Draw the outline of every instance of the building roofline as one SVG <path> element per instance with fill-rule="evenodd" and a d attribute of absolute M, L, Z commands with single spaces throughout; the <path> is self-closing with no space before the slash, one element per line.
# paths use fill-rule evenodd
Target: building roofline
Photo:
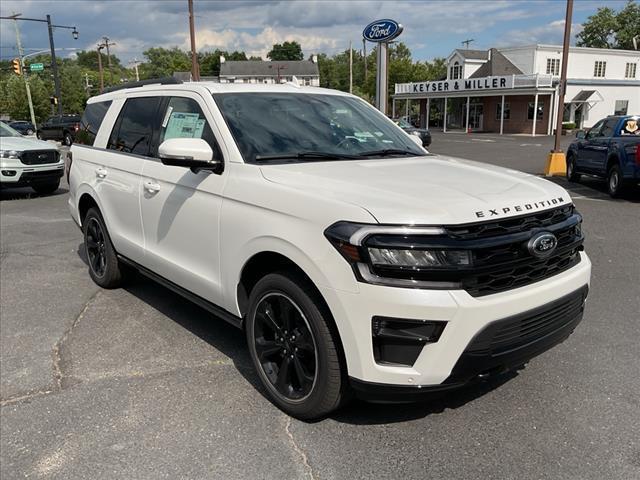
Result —
<path fill-rule="evenodd" d="M 612 54 L 620 54 L 640 56 L 640 51 L 632 50 L 614 49 L 602 48 L 586 47 L 570 46 L 570 51 L 579 51 Z M 497 47 L 497 51 L 522 50 L 531 49 L 542 50 L 542 49 L 546 50 L 550 49 L 557 50 L 562 50 L 562 45 L 544 44 L 529 44 L 527 45 L 505 47 Z"/>

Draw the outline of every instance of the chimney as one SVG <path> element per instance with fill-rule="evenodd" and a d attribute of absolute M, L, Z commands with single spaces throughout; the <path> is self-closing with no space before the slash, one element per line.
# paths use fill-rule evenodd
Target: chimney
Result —
<path fill-rule="evenodd" d="M 491 61 L 492 56 L 492 52 L 493 48 L 490 48 L 488 51 L 488 61 Z"/>
<path fill-rule="evenodd" d="M 222 55 L 220 55 L 220 62 L 221 64 L 225 62 L 226 60 L 224 56 Z"/>
<path fill-rule="evenodd" d="M 317 64 L 318 62 L 318 57 L 315 53 L 313 56 L 312 54 L 312 62 Z"/>

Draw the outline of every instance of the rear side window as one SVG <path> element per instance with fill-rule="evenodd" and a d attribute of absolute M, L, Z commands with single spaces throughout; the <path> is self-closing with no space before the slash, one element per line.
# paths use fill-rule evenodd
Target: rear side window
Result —
<path fill-rule="evenodd" d="M 608 119 L 603 126 L 599 136 L 604 137 L 611 137 L 613 136 L 615 132 L 615 128 L 620 120 L 618 118 L 614 118 L 612 119 Z"/>
<path fill-rule="evenodd" d="M 160 97 L 141 97 L 128 99 L 122 109 L 110 137 L 107 148 L 133 154 L 148 156 L 150 155 L 150 148 L 154 127 L 157 123 L 158 111 L 161 99 Z"/>
<path fill-rule="evenodd" d="M 93 146 L 97 134 L 112 101 L 105 101 L 88 104 L 80 122 L 80 128 L 75 137 L 75 143 Z"/>

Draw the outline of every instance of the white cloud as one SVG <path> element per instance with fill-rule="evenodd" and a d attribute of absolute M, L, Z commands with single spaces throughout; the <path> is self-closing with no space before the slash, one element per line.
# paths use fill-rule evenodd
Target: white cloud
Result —
<path fill-rule="evenodd" d="M 513 30 L 507 31 L 497 43 L 496 46 L 526 45 L 529 44 L 553 44 L 555 45 L 563 43 L 565 19 L 551 21 L 545 25 L 522 30 Z M 582 29 L 582 25 L 578 24 L 571 24 L 571 43 L 574 44 L 575 35 L 579 33 Z"/>

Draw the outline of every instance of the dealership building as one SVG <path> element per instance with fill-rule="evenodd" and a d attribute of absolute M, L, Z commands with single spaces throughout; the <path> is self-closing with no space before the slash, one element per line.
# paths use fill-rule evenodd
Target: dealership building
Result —
<path fill-rule="evenodd" d="M 418 121 L 422 128 L 441 128 L 445 131 L 476 131 L 500 133 L 549 134 L 555 131 L 559 96 L 558 88 L 562 57 L 562 46 L 532 45 L 525 46 L 484 50 L 462 49 L 454 50 L 447 59 L 447 76 L 444 80 L 396 84 L 392 104 L 393 116 L 410 115 L 412 111 L 419 110 Z M 640 114 L 640 51 L 571 47 L 568 64 L 567 85 L 563 108 L 563 122 L 575 123 L 578 128 L 588 128 L 607 115 L 620 114 Z"/>

